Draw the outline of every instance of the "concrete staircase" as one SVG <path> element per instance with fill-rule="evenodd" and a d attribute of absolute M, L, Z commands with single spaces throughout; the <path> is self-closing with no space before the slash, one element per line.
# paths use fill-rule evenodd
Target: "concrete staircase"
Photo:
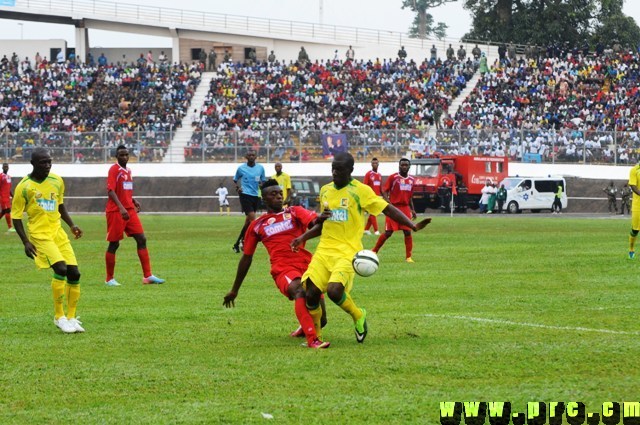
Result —
<path fill-rule="evenodd" d="M 449 116 L 454 117 L 459 107 L 466 99 L 476 86 L 477 82 L 480 80 L 481 76 L 479 71 L 476 71 L 472 78 L 468 81 L 465 89 L 453 100 L 448 109 Z"/>
<path fill-rule="evenodd" d="M 176 130 L 167 152 L 164 158 L 164 162 L 169 163 L 185 163 L 184 150 L 191 138 L 193 133 L 193 128 L 191 125 L 191 118 L 194 113 L 199 114 L 203 107 L 205 98 L 209 90 L 211 80 L 212 80 L 215 72 L 204 72 L 201 76 L 201 80 L 196 90 L 192 99 L 191 104 L 187 113 L 182 120 L 182 126 Z"/>

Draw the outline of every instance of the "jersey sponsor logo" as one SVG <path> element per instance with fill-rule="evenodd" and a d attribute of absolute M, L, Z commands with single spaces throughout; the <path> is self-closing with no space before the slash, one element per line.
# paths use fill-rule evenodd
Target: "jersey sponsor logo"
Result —
<path fill-rule="evenodd" d="M 344 222 L 348 221 L 348 210 L 344 209 L 334 209 L 336 210 L 332 210 L 332 213 L 330 218 L 328 219 L 331 221 L 340 222 Z"/>
<path fill-rule="evenodd" d="M 380 186 L 381 185 L 381 181 L 376 180 L 377 181 L 375 181 L 372 183 L 376 186 Z"/>
<path fill-rule="evenodd" d="M 410 183 L 400 183 L 399 187 L 400 191 L 412 191 L 412 186 L 414 186 Z"/>
<path fill-rule="evenodd" d="M 133 182 L 131 181 L 124 181 L 122 184 L 123 191 L 124 190 L 133 190 Z"/>
<path fill-rule="evenodd" d="M 270 236 L 290 230 L 294 229 L 294 226 L 291 220 L 286 220 L 279 222 L 275 223 L 271 223 L 267 225 L 263 228 L 266 235 Z"/>
<path fill-rule="evenodd" d="M 56 209 L 56 203 L 58 203 L 54 200 L 48 200 L 40 198 L 36 200 L 37 204 L 44 210 L 48 212 L 54 212 Z"/>

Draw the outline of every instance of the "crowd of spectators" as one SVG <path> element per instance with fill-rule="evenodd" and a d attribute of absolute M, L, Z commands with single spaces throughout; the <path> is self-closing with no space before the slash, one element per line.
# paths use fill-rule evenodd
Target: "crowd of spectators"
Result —
<path fill-rule="evenodd" d="M 187 157 L 213 151 L 212 144 L 222 144 L 211 133 L 234 131 L 239 132 L 238 144 L 252 144 L 251 136 L 254 131 L 283 132 L 269 138 L 260 148 L 273 148 L 278 157 L 286 156 L 295 145 L 319 146 L 319 132 L 339 133 L 351 130 L 363 131 L 437 126 L 451 102 L 465 87 L 477 68 L 476 62 L 469 60 L 426 60 L 421 63 L 399 59 L 367 61 L 333 59 L 328 61 L 282 63 L 278 61 L 253 64 L 221 64 L 211 83 L 210 89 L 199 117 L 195 119 L 196 132 L 187 150 Z M 293 129 L 298 140 L 293 141 L 290 135 Z"/>
<path fill-rule="evenodd" d="M 604 50 L 599 54 L 576 49 L 555 49 L 550 52 L 558 56 L 549 57 L 544 50 L 535 51 L 528 49 L 524 57 L 512 60 L 508 57 L 496 61 L 481 77 L 475 88 L 459 108 L 450 127 L 460 133 L 460 140 L 470 141 L 471 146 L 489 143 L 489 149 L 520 153 L 518 159 L 541 161 L 558 160 L 562 161 L 613 162 L 615 155 L 623 162 L 635 157 L 637 134 L 640 129 L 638 84 L 640 76 L 639 59 L 637 52 Z M 618 151 L 614 153 L 611 147 L 615 141 Z M 616 140 L 619 134 L 622 140 Z"/>
<path fill-rule="evenodd" d="M 522 56 L 510 44 L 490 67 L 474 48 L 470 58 L 461 46 L 457 56 L 448 51 L 446 60 L 434 55 L 420 63 L 400 58 L 380 60 L 335 59 L 320 61 L 249 61 L 244 64 L 225 61 L 217 65 L 203 107 L 185 118 L 205 64 L 169 65 L 166 60 L 155 63 L 150 52 L 131 64 L 109 64 L 103 56 L 86 64 L 63 58 L 53 63 L 38 55 L 33 64 L 27 57 L 20 61 L 15 54 L 0 59 L 0 137 L 12 155 L 27 157 L 30 147 L 41 144 L 63 151 L 77 162 L 105 160 L 120 142 L 130 146 L 140 161 L 160 161 L 171 140 L 172 133 L 184 120 L 193 124 L 193 134 L 184 152 L 188 161 L 235 161 L 250 146 L 271 161 L 303 161 L 322 157 L 322 134 L 347 133 L 349 148 L 359 159 L 375 154 L 393 156 L 410 150 L 416 156 L 444 153 L 510 156 L 513 160 L 534 161 L 636 162 L 640 145 L 639 92 L 640 58 L 637 53 L 619 48 L 595 50 L 526 47 Z M 453 99 L 461 93 L 479 68 L 480 80 L 453 116 L 446 114 Z"/>
<path fill-rule="evenodd" d="M 0 135 L 6 140 L 12 156 L 25 155 L 34 144 L 46 145 L 61 155 L 72 155 L 74 161 L 97 160 L 107 157 L 109 149 L 121 143 L 128 144 L 140 161 L 160 160 L 171 140 L 171 134 L 181 123 L 201 76 L 201 65 L 155 63 L 144 60 L 129 64 L 106 64 L 100 56 L 98 64 L 80 64 L 73 60 L 64 60 L 60 63 L 49 62 L 44 58 L 37 58 L 34 64 L 26 57 L 22 62 L 5 60 L 0 60 Z"/>

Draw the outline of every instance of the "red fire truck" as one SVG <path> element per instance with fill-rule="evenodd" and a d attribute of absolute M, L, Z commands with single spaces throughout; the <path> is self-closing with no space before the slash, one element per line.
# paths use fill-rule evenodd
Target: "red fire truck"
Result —
<path fill-rule="evenodd" d="M 458 211 L 464 210 L 468 207 L 474 209 L 478 208 L 481 192 L 487 181 L 498 183 L 508 176 L 508 157 L 468 156 L 441 156 L 417 159 L 411 161 L 412 166 L 410 174 L 416 177 L 413 195 L 414 206 L 417 212 L 424 212 L 426 208 L 439 208 L 449 210 L 451 203 L 451 196 L 454 195 L 454 205 Z"/>

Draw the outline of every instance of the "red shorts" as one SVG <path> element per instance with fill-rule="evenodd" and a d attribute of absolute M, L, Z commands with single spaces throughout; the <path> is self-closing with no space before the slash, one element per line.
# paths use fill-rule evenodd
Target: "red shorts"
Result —
<path fill-rule="evenodd" d="M 390 231 L 407 230 L 411 231 L 412 229 L 409 227 L 401 225 L 397 222 L 386 216 L 385 225 L 385 230 Z M 396 205 L 396 207 L 406 215 L 411 220 L 411 210 L 409 205 Z"/>
<path fill-rule="evenodd" d="M 0 199 L 0 211 L 11 209 L 11 202 L 10 198 L 2 198 L 4 199 Z"/>
<path fill-rule="evenodd" d="M 107 221 L 107 241 L 114 242 L 122 240 L 124 232 L 128 236 L 145 233 L 144 232 L 142 225 L 135 209 L 127 209 L 129 216 L 129 220 L 124 220 L 118 211 L 106 213 Z"/>
<path fill-rule="evenodd" d="M 306 264 L 302 267 L 294 264 L 287 267 L 280 268 L 274 273 L 271 274 L 277 287 L 283 295 L 290 299 L 291 299 L 288 292 L 288 288 L 290 284 L 293 280 L 302 278 L 307 266 Z"/>

